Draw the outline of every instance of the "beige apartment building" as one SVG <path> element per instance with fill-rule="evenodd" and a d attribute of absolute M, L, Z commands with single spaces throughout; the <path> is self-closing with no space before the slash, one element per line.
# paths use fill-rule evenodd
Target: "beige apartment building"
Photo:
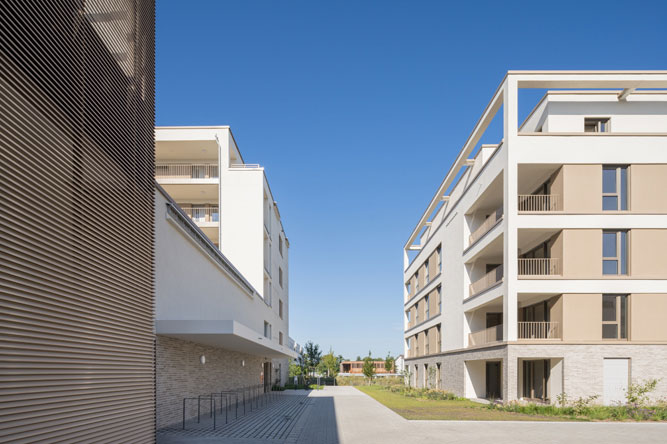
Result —
<path fill-rule="evenodd" d="M 667 72 L 510 72 L 506 75 L 404 247 L 404 305 L 406 364 L 411 384 L 441 388 L 469 398 L 518 399 L 553 402 L 564 393 L 569 399 L 595 395 L 601 403 L 623 402 L 629 384 L 667 375 L 667 208 Z M 544 96 L 520 124 L 519 93 L 526 88 L 545 89 Z M 494 118 L 501 120 L 502 134 L 494 142 L 485 132 Z M 653 397 L 667 397 L 667 380 L 661 380 Z"/>

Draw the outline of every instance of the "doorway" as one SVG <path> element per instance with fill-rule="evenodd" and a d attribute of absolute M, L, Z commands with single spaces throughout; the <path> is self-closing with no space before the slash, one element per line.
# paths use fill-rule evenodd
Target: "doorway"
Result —
<path fill-rule="evenodd" d="M 549 397 L 548 388 L 548 384 L 550 373 L 550 360 L 523 360 L 523 394 L 524 398 L 546 401 Z"/>
<path fill-rule="evenodd" d="M 501 361 L 491 361 L 486 363 L 486 399 L 502 399 L 501 384 Z"/>
<path fill-rule="evenodd" d="M 271 362 L 265 362 L 263 365 L 263 378 L 264 392 L 270 392 L 272 387 L 271 380 L 272 365 Z"/>

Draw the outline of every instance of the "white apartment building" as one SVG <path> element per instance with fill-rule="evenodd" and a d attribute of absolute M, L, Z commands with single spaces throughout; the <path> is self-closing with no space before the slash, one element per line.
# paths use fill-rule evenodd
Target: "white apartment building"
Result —
<path fill-rule="evenodd" d="M 164 127 L 156 129 L 156 281 L 156 332 L 158 428 L 170 425 L 182 417 L 182 401 L 185 397 L 263 383 L 267 391 L 272 384 L 284 384 L 287 380 L 289 358 L 295 358 L 302 348 L 289 337 L 288 240 L 283 229 L 278 210 L 262 167 L 245 163 L 228 127 Z"/>
<path fill-rule="evenodd" d="M 667 203 L 667 72 L 547 72 L 509 71 L 505 77 L 404 246 L 404 305 L 406 365 L 412 385 L 437 387 L 471 398 L 518 399 L 554 402 L 563 393 L 570 399 L 592 395 L 605 404 L 623 401 L 629 383 L 667 375 Z M 526 88 L 546 89 L 547 93 L 522 123 L 518 121 L 519 93 Z M 502 137 L 492 143 L 482 138 L 494 117 L 502 122 Z M 661 380 L 653 397 L 667 396 L 667 380 Z"/>

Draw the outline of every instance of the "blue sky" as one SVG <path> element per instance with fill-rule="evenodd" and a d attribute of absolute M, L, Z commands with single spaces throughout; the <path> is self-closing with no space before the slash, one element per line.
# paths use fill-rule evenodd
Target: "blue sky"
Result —
<path fill-rule="evenodd" d="M 402 247 L 507 69 L 667 69 L 667 1 L 608 2 L 601 8 L 597 2 L 467 1 L 453 5 L 443 1 L 194 1 L 157 0 L 157 125 L 230 125 L 246 162 L 264 165 L 290 240 L 290 336 L 302 343 L 309 339 L 350 359 L 372 350 L 373 355 L 402 354 Z"/>

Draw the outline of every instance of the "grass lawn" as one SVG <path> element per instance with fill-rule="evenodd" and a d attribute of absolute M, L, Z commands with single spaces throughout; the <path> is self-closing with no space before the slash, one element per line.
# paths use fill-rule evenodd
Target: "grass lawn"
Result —
<path fill-rule="evenodd" d="M 435 400 L 407 397 L 397 393 L 393 393 L 378 386 L 357 386 L 356 388 L 365 393 L 384 405 L 407 419 L 414 420 L 490 420 L 539 421 L 567 421 L 567 418 L 523 414 L 489 409 L 480 404 L 467 400 Z"/>

